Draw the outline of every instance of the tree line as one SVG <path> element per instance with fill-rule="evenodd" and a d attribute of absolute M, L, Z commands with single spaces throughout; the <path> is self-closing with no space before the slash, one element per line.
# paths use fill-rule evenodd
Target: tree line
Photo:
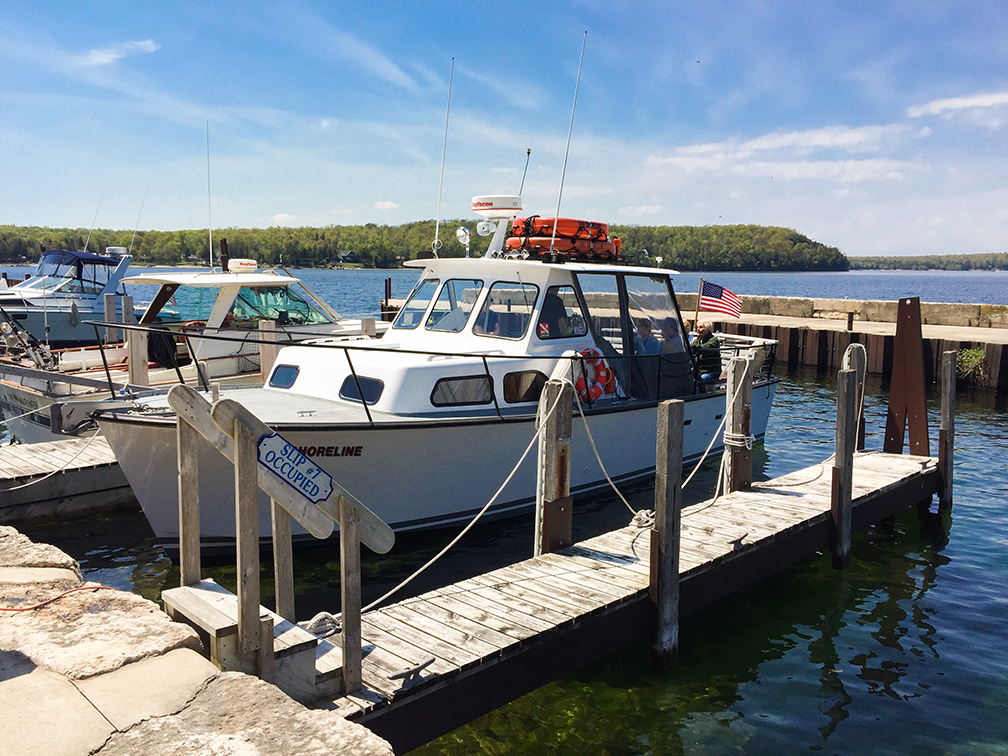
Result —
<path fill-rule="evenodd" d="M 623 258 L 629 263 L 653 265 L 660 256 L 662 266 L 683 270 L 724 271 L 776 271 L 847 270 L 849 262 L 839 249 L 812 240 L 792 229 L 751 225 L 701 226 L 637 226 L 611 225 L 609 235 L 621 237 Z M 431 219 L 394 226 L 371 224 L 350 226 L 243 228 L 214 229 L 214 247 L 225 237 L 231 258 L 252 258 L 264 266 L 284 265 L 297 268 L 332 267 L 346 261 L 373 268 L 393 268 L 431 248 L 435 237 L 435 222 Z M 0 264 L 34 263 L 43 248 L 84 250 L 102 254 L 108 246 L 131 247 L 136 265 L 208 264 L 210 244 L 208 230 L 145 231 L 111 230 L 62 229 L 0 225 Z M 460 258 L 466 252 L 454 235 L 459 225 L 474 227 L 474 220 L 442 220 L 438 228 L 439 256 Z M 490 238 L 473 235 L 469 253 L 475 256 L 484 254 Z"/>
<path fill-rule="evenodd" d="M 987 270 L 1008 270 L 1008 253 L 978 253 L 974 254 L 939 255 L 896 257 L 849 257 L 850 269 L 879 270 L 948 270 L 952 271 Z"/>

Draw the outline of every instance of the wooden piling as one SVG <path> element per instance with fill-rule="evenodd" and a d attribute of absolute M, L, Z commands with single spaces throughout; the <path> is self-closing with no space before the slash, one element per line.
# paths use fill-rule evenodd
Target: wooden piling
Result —
<path fill-rule="evenodd" d="M 359 511 L 343 497 L 339 495 L 340 527 L 341 594 L 342 625 L 341 640 L 343 667 L 342 671 L 345 696 L 360 689 L 362 681 L 361 579 L 360 562 Z"/>
<path fill-rule="evenodd" d="M 292 550 L 291 515 L 276 500 L 271 498 L 271 515 L 272 525 L 275 595 L 276 613 L 293 624 L 296 616 L 295 610 Z"/>
<path fill-rule="evenodd" d="M 910 454 L 930 457 L 924 388 L 924 371 L 920 303 L 918 297 L 900 299 L 898 307 L 896 333 L 893 342 L 893 346 L 890 391 L 883 451 L 890 453 L 903 453 L 904 433 L 908 431 Z"/>
<path fill-rule="evenodd" d="M 836 448 L 832 476 L 831 513 L 833 525 L 833 568 L 844 569 L 848 566 L 851 541 L 851 532 L 853 461 L 857 433 L 856 414 L 856 373 L 852 370 L 840 370 L 838 378 L 836 440 Z"/>
<path fill-rule="evenodd" d="M 103 295 L 104 315 L 105 322 L 117 322 L 117 317 L 115 301 L 116 295 L 113 293 L 107 293 Z M 106 343 L 114 343 L 117 339 L 116 335 L 117 329 L 107 326 L 105 329 L 105 339 Z"/>
<path fill-rule="evenodd" d="M 682 497 L 682 454 L 684 403 L 681 399 L 661 402 L 658 411 L 655 492 L 655 520 L 651 536 L 651 582 L 657 609 L 656 636 L 652 651 L 652 664 L 658 670 L 668 669 L 676 663 L 679 643 L 678 621 L 679 617 L 679 556 Z"/>
<path fill-rule="evenodd" d="M 148 332 L 144 330 L 128 330 L 126 334 L 128 362 L 128 382 L 133 385 L 140 386 L 149 386 L 148 355 Z"/>
<path fill-rule="evenodd" d="M 182 586 L 195 585 L 201 581 L 200 530 L 200 513 L 198 484 L 199 468 L 197 448 L 198 438 L 198 431 L 179 414 L 176 428 L 178 479 L 180 571 L 180 582 Z"/>
<path fill-rule="evenodd" d="M 863 450 L 865 446 L 865 435 L 864 394 L 867 365 L 866 350 L 851 343 L 846 349 L 842 361 L 842 370 L 854 370 L 857 377 L 855 403 L 858 429 L 856 443 L 856 450 Z"/>
<path fill-rule="evenodd" d="M 726 433 L 725 444 L 729 451 L 725 469 L 725 488 L 727 492 L 750 489 L 752 482 L 752 455 L 750 438 L 751 433 L 752 383 L 752 361 L 741 358 L 733 358 L 728 366 L 726 392 Z"/>
<path fill-rule="evenodd" d="M 262 381 L 265 383 L 271 371 L 279 349 L 276 340 L 276 324 L 274 320 L 265 319 L 259 321 L 259 340 L 260 370 Z"/>
<path fill-rule="evenodd" d="M 570 496 L 570 460 L 573 390 L 571 384 L 556 380 L 549 380 L 544 388 L 545 406 L 548 411 L 559 400 L 555 410 L 547 419 L 539 441 L 537 498 L 536 502 L 534 554 L 538 556 L 544 553 L 544 544 L 564 539 L 564 534 L 556 531 L 548 533 L 544 530 L 545 512 L 548 502 L 555 502 Z M 554 516 L 550 521 L 551 525 L 562 528 L 566 519 Z M 570 544 L 571 537 L 568 531 L 565 541 Z"/>
<path fill-rule="evenodd" d="M 236 520 L 238 632 L 241 651 L 247 654 L 259 649 L 260 615 L 258 484 L 257 436 L 252 430 L 236 418 L 233 422 L 235 500 Z"/>
<path fill-rule="evenodd" d="M 944 351 L 942 359 L 941 374 L 942 378 L 941 387 L 942 393 L 938 451 L 941 482 L 939 493 L 939 509 L 951 509 L 953 500 L 953 469 L 954 455 L 956 372 L 957 351 Z"/>

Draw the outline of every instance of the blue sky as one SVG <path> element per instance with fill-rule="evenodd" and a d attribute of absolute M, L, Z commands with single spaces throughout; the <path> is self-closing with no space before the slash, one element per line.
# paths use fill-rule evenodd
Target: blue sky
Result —
<path fill-rule="evenodd" d="M 105 227 L 147 230 L 207 227 L 207 132 L 209 136 L 211 205 L 213 228 L 406 222 L 436 217 L 451 63 L 454 67 L 441 218 L 467 217 L 474 194 L 517 193 L 532 149 L 523 195 L 527 212 L 555 215 L 582 41 L 588 39 L 559 214 L 617 223 L 691 225 L 746 223 L 788 226 L 852 255 L 1008 252 L 1008 2 L 538 2 L 479 3 L 31 2 L 8 0 L 0 6 L 0 223 L 65 227 Z"/>

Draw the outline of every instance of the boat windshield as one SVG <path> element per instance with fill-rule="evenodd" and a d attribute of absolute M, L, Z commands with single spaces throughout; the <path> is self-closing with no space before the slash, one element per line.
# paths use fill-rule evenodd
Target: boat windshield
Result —
<path fill-rule="evenodd" d="M 33 276 L 18 286 L 31 287 L 65 293 L 100 294 L 108 283 L 111 272 L 115 266 L 94 255 L 90 255 L 85 259 L 66 252 L 52 251 L 45 253 L 40 259 Z"/>
<path fill-rule="evenodd" d="M 256 328 L 260 320 L 273 320 L 281 326 L 328 324 L 332 322 L 328 316 L 317 309 L 288 286 L 264 286 L 252 287 L 244 286 L 239 289 L 225 322 L 226 327 L 238 327 Z M 216 287 L 183 285 L 178 287 L 157 313 L 156 322 L 175 323 L 208 320 L 220 290 Z"/>
<path fill-rule="evenodd" d="M 449 279 L 444 285 L 428 316 L 425 326 L 426 330 L 456 333 L 463 329 L 474 306 L 477 298 L 483 286 L 483 281 L 472 279 Z"/>
<path fill-rule="evenodd" d="M 333 321 L 329 316 L 317 309 L 288 286 L 276 286 L 272 287 L 241 287 L 230 312 L 235 321 L 258 321 L 262 319 L 275 320 L 278 325 L 313 325 L 328 324 Z"/>
<path fill-rule="evenodd" d="M 508 339 L 520 339 L 524 337 L 532 318 L 532 313 L 540 290 L 536 285 L 514 282 L 498 282 L 492 285 L 473 326 L 473 332 L 478 335 Z"/>
<path fill-rule="evenodd" d="M 392 325 L 393 329 L 416 329 L 420 324 L 424 314 L 439 284 L 439 279 L 424 279 L 419 281 L 398 314 Z"/>

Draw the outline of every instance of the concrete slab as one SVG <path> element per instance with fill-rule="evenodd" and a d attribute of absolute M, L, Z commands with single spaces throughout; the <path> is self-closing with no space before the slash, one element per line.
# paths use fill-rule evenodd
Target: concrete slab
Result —
<path fill-rule="evenodd" d="M 219 669 L 198 653 L 190 649 L 176 649 L 164 654 L 129 664 L 113 672 L 77 682 L 77 688 L 120 732 L 150 717 L 177 713 L 190 701 L 206 682 L 220 674 Z"/>
<path fill-rule="evenodd" d="M 0 567 L 0 584 L 19 584 L 61 582 L 65 581 L 72 582 L 80 582 L 80 577 L 75 571 L 66 568 L 50 567 L 11 567 Z"/>
<path fill-rule="evenodd" d="M 0 651 L 0 714 L 1 750 L 8 756 L 86 756 L 102 746 L 113 732 L 113 727 L 70 681 L 60 675 L 37 667 L 24 656 L 16 652 Z"/>

